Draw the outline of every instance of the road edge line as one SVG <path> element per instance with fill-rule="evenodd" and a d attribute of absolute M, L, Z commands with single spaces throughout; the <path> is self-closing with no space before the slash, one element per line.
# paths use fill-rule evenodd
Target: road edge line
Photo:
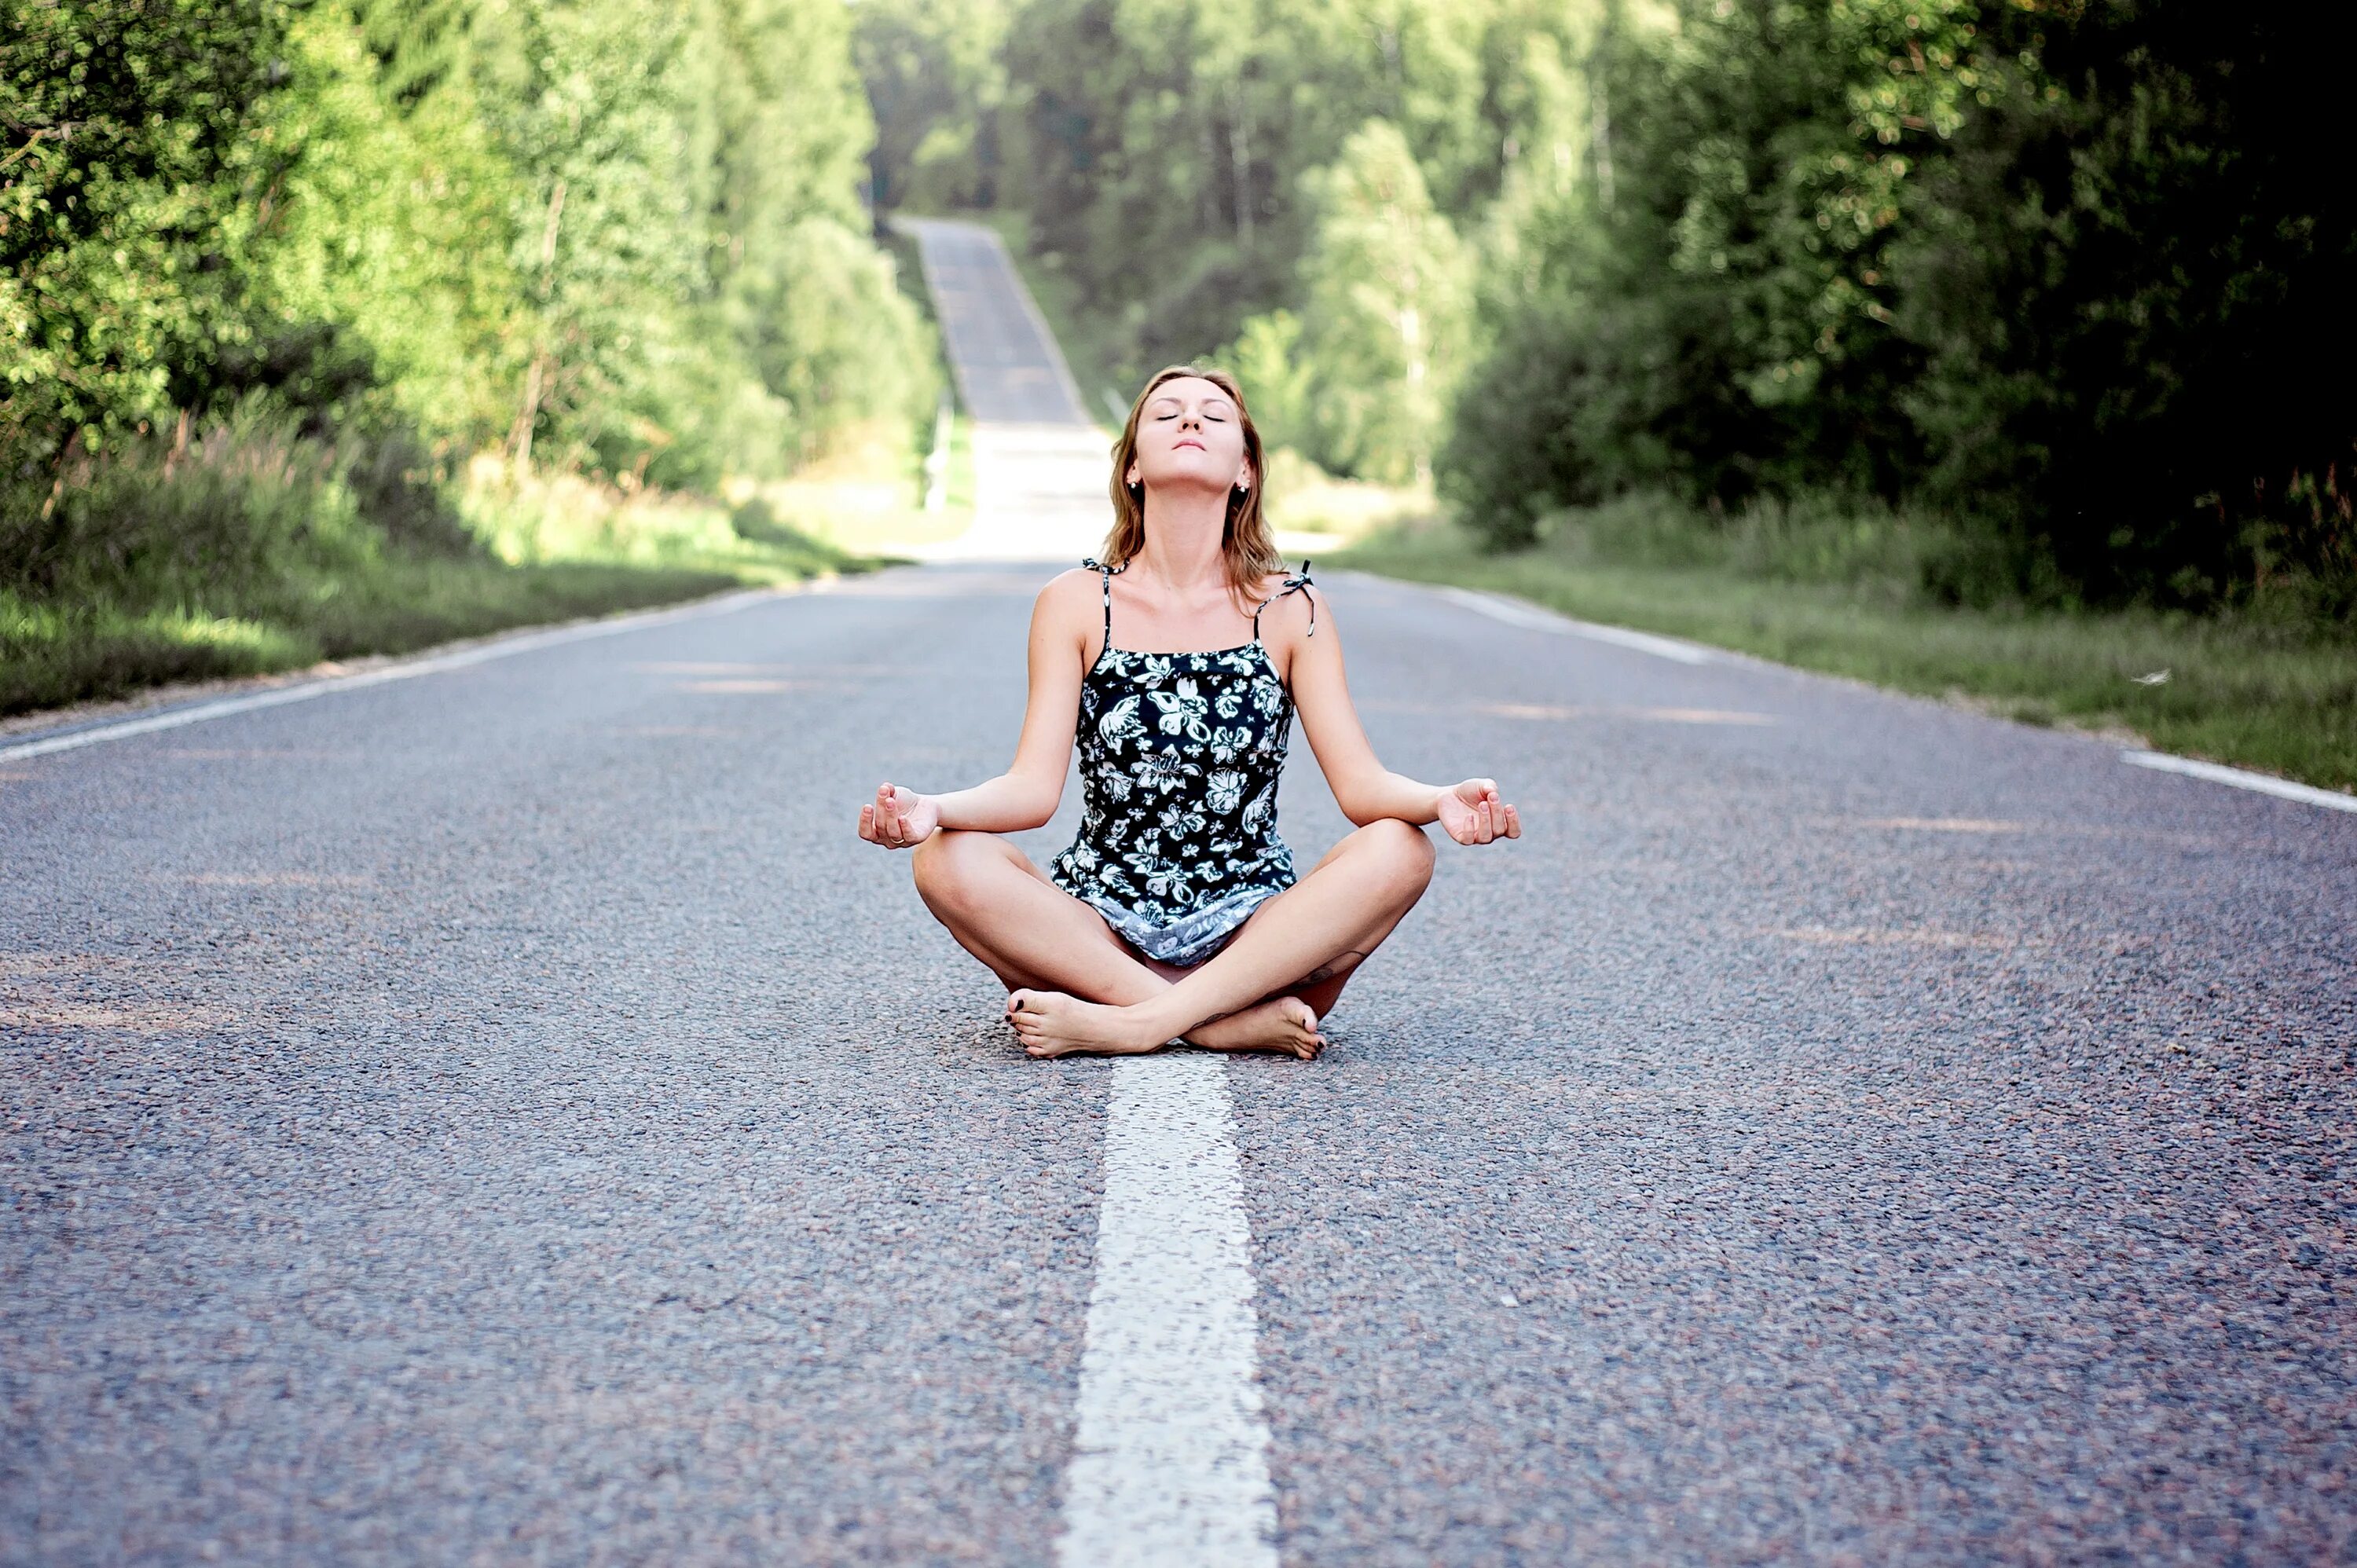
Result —
<path fill-rule="evenodd" d="M 1577 636 L 1694 667 L 1720 662 L 1724 655 L 1717 650 L 1635 629 L 1584 621 L 1512 597 L 1450 585 L 1428 585 L 1443 597 L 1497 620 L 1521 628 Z"/>
<path fill-rule="evenodd" d="M 2120 753 L 2121 761 L 2133 766 L 2201 779 L 2319 807 L 2348 812 L 2357 812 L 2357 795 L 2311 786 L 2258 772 L 2147 750 L 2129 750 Z"/>

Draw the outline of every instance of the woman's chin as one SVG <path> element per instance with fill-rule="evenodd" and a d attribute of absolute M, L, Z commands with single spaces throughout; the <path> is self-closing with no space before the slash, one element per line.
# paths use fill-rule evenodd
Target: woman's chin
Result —
<path fill-rule="evenodd" d="M 1189 493 L 1223 494 L 1232 485 L 1225 475 L 1213 469 L 1209 464 L 1198 466 L 1181 464 L 1146 477 L 1146 485 L 1148 489 L 1169 494 Z"/>

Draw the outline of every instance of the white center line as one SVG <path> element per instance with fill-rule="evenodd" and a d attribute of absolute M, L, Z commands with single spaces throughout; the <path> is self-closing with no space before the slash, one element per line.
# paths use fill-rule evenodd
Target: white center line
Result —
<path fill-rule="evenodd" d="M 1257 1321 L 1232 1100 L 1222 1058 L 1190 1054 L 1114 1063 L 1094 1281 L 1086 1319 L 1074 1455 L 1068 1468 L 1058 1562 L 1066 1568 L 1276 1568 L 1275 1512 L 1267 1460 L 1269 1435 L 1256 1378 Z"/>
<path fill-rule="evenodd" d="M 555 645 L 651 627 L 677 620 L 736 610 L 785 594 L 809 590 L 809 584 L 795 587 L 750 589 L 724 595 L 688 605 L 619 615 L 585 623 L 511 635 L 444 654 L 425 656 L 349 675 L 328 677 L 169 709 L 155 714 L 0 746 L 0 762 L 15 761 L 189 725 L 247 712 L 297 703 L 329 694 L 461 668 Z"/>
<path fill-rule="evenodd" d="M 1492 618 L 1518 627 L 1576 636 L 1631 650 L 1688 665 L 1701 665 L 1716 661 L 1713 650 L 1691 643 L 1626 628 L 1577 620 L 1504 596 L 1451 586 L 1437 590 L 1443 596 Z"/>
<path fill-rule="evenodd" d="M 2302 784 L 2260 773 L 2148 751 L 2124 751 L 2121 760 L 2138 767 L 2183 775 L 2338 811 L 2357 812 L 2357 796 Z"/>

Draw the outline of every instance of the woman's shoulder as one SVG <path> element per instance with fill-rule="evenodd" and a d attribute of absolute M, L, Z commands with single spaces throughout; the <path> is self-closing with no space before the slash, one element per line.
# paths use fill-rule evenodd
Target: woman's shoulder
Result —
<path fill-rule="evenodd" d="M 1042 608 L 1098 603 L 1102 596 L 1102 575 L 1096 569 L 1085 566 L 1076 566 L 1057 574 L 1042 586 L 1035 601 Z"/>
<path fill-rule="evenodd" d="M 1099 625 L 1103 593 L 1101 575 L 1094 569 L 1076 566 L 1058 574 L 1041 587 L 1035 598 L 1034 618 L 1036 625 L 1057 627 L 1073 633 L 1094 632 Z"/>

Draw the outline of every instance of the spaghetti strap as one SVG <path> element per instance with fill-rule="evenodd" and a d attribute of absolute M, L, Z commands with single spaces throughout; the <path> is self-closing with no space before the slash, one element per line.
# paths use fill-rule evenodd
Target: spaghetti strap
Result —
<path fill-rule="evenodd" d="M 1103 607 L 1103 641 L 1100 656 L 1111 647 L 1111 610 L 1110 580 L 1112 575 L 1126 569 L 1127 562 L 1119 567 L 1107 567 L 1093 557 L 1084 558 L 1082 566 L 1100 572 Z"/>
<path fill-rule="evenodd" d="M 1278 592 L 1263 600 L 1254 609 L 1253 620 L 1254 639 L 1260 639 L 1260 614 L 1276 600 L 1297 591 L 1304 591 L 1313 585 L 1310 575 L 1310 561 L 1305 558 L 1300 573 L 1286 578 Z M 1316 599 L 1313 594 L 1305 594 L 1310 618 L 1308 636 L 1314 637 L 1316 628 Z"/>

